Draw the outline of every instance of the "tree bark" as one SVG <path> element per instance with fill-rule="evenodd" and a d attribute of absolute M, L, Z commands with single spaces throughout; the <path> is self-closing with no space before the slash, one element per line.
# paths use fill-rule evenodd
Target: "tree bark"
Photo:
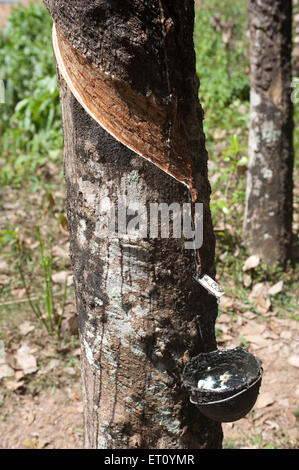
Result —
<path fill-rule="evenodd" d="M 244 224 L 244 233 L 251 253 L 260 255 L 263 260 L 271 264 L 277 263 L 284 265 L 290 255 L 292 238 L 292 220 L 293 186 L 292 178 L 293 166 L 293 111 L 291 96 L 292 69 L 291 65 L 292 43 L 292 0 L 248 0 L 250 20 L 251 50 L 251 116 L 249 142 L 249 164 L 247 180 L 246 205 Z"/>
<path fill-rule="evenodd" d="M 189 201 L 189 190 L 181 183 L 119 142 L 98 125 L 81 107 L 58 72 L 63 119 L 65 176 L 67 187 L 67 210 L 70 232 L 71 257 L 74 274 L 82 354 L 81 361 L 83 387 L 85 448 L 220 448 L 222 439 L 221 426 L 201 415 L 181 386 L 181 373 L 188 360 L 199 352 L 216 348 L 214 326 L 217 315 L 217 301 L 192 278 L 196 272 L 194 250 L 185 250 L 184 238 L 136 238 L 128 236 L 101 237 L 99 228 L 107 196 L 117 209 L 121 197 L 126 196 L 128 206 L 140 203 L 147 207 L 152 203 L 184 203 Z M 190 0 L 162 2 L 165 18 L 161 18 L 161 1 L 145 2 L 139 1 L 62 1 L 44 0 L 56 23 L 71 45 L 103 72 L 119 79 L 143 96 L 153 95 L 162 102 L 169 94 L 169 76 L 173 81 L 171 87 L 180 103 L 178 114 L 186 133 L 193 160 L 192 175 L 197 193 L 204 206 L 204 242 L 198 253 L 201 272 L 215 276 L 214 255 L 215 243 L 209 207 L 210 189 L 207 177 L 207 155 L 202 127 L 202 111 L 198 101 L 198 81 L 196 77 L 193 38 L 194 4 Z M 166 42 L 161 25 L 170 24 L 171 38 Z M 136 33 L 136 29 L 146 35 L 144 43 Z"/>

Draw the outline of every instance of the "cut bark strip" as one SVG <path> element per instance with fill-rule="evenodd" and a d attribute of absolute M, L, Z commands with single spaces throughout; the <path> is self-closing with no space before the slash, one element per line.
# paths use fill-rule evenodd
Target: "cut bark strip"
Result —
<path fill-rule="evenodd" d="M 192 163 L 189 157 L 188 145 L 180 130 L 180 124 L 176 114 L 176 105 L 170 102 L 166 105 L 158 104 L 154 97 L 150 99 L 135 91 L 125 82 L 114 77 L 110 74 L 103 72 L 71 45 L 54 22 L 53 29 L 53 46 L 58 66 L 63 77 L 75 97 L 88 114 L 103 128 L 112 136 L 139 155 L 148 160 L 189 188 L 195 201 L 192 176 Z M 173 128 L 171 143 L 168 136 L 170 121 Z"/>

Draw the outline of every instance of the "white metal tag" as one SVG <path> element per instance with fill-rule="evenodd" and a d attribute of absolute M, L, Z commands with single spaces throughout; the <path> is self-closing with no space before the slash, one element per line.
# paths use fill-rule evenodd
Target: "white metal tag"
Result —
<path fill-rule="evenodd" d="M 197 282 L 198 282 L 207 290 L 213 295 L 218 298 L 219 298 L 225 293 L 221 286 L 219 284 L 206 274 L 204 276 L 196 278 Z"/>

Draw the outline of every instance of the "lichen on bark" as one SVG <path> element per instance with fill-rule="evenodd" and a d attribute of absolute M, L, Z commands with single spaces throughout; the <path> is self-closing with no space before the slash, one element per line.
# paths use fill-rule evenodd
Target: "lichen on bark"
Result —
<path fill-rule="evenodd" d="M 104 238 L 99 236 L 99 208 L 104 211 L 107 198 L 118 208 L 119 197 L 125 195 L 147 206 L 151 203 L 183 204 L 189 200 L 188 189 L 169 175 L 134 153 L 111 136 L 89 117 L 71 93 L 63 79 L 59 76 L 60 93 L 63 116 L 65 177 L 67 186 L 67 210 L 70 232 L 71 257 L 74 274 L 82 355 L 82 373 L 86 448 L 221 448 L 222 434 L 220 425 L 206 418 L 190 403 L 188 393 L 181 387 L 181 373 L 188 360 L 203 350 L 208 351 L 216 348 L 214 328 L 217 312 L 217 302 L 193 278 L 195 271 L 194 251 L 184 249 L 184 238 L 135 238 L 115 236 Z M 74 2 L 46 0 L 46 4 L 54 18 L 75 47 L 101 67 L 108 67 L 108 72 L 121 75 L 127 73 L 129 81 L 143 93 L 145 80 L 161 100 L 169 91 L 165 78 L 165 54 L 156 49 L 154 38 L 158 28 L 161 36 L 161 16 L 160 1 L 146 2 L 135 0 L 124 2 L 127 9 L 117 8 L 118 2 L 110 1 Z M 172 40 L 168 45 L 168 66 L 176 81 L 176 93 L 182 99 L 179 114 L 181 126 L 186 128 L 189 149 L 192 154 L 194 182 L 200 199 L 204 206 L 204 243 L 199 251 L 202 270 L 211 276 L 215 275 L 214 255 L 215 241 L 209 208 L 210 188 L 207 176 L 207 155 L 202 127 L 202 112 L 198 99 L 198 82 L 195 71 L 195 60 L 193 44 L 193 1 L 165 1 L 165 19 L 171 31 L 171 20 L 175 26 Z M 146 45 L 154 56 L 146 59 L 155 64 L 145 77 L 142 60 L 137 60 L 144 46 L 143 39 L 138 40 L 130 58 L 125 52 L 130 51 L 136 24 L 140 27 L 141 20 L 149 36 Z M 121 61 L 117 53 L 120 36 L 122 47 Z M 104 35 L 100 26 L 104 17 L 107 30 Z M 175 54 L 184 62 L 184 68 L 179 68 Z M 112 32 L 118 32 L 116 42 Z M 128 22 L 122 22 L 126 14 Z"/>
<path fill-rule="evenodd" d="M 292 178 L 294 154 L 293 145 L 293 108 L 291 100 L 291 83 L 292 79 L 291 58 L 292 4 L 291 0 L 264 0 L 260 1 L 248 0 L 250 20 L 251 50 L 251 97 L 249 147 L 249 160 L 246 195 L 246 204 L 244 222 L 244 232 L 250 252 L 261 256 L 263 260 L 271 264 L 278 263 L 284 265 L 291 254 L 292 229 L 293 182 Z"/>

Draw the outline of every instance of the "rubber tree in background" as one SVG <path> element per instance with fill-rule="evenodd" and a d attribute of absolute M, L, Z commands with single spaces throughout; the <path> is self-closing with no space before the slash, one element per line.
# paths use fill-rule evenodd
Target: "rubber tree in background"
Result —
<path fill-rule="evenodd" d="M 294 37 L 293 58 L 293 75 L 299 78 L 299 0 L 293 0 L 293 14 L 294 18 L 293 21 Z M 298 88 L 298 83 L 297 85 L 297 90 Z"/>
<path fill-rule="evenodd" d="M 290 254 L 292 238 L 293 170 L 293 108 L 291 98 L 292 69 L 291 65 L 292 51 L 292 0 L 248 0 L 250 24 L 251 50 L 250 54 L 251 66 L 251 99 L 249 147 L 249 162 L 246 195 L 246 206 L 244 224 L 244 234 L 251 253 L 258 255 L 266 262 L 272 264 L 278 263 L 284 265 Z"/>
<path fill-rule="evenodd" d="M 198 81 L 195 70 L 195 56 L 193 42 L 194 0 L 155 0 L 148 2 L 141 0 L 43 0 L 55 22 L 55 42 L 64 130 L 64 166 L 67 191 L 67 210 L 70 234 L 71 257 L 74 275 L 80 334 L 83 388 L 85 448 L 220 448 L 222 440 L 221 426 L 201 415 L 181 387 L 181 373 L 188 360 L 199 352 L 216 349 L 214 326 L 217 315 L 217 300 L 194 280 L 194 275 L 206 273 L 214 278 L 214 237 L 209 207 L 210 193 L 207 171 L 207 155 L 202 125 L 203 115 L 198 99 Z M 203 245 L 197 251 L 186 249 L 184 237 L 177 238 L 120 236 L 104 237 L 99 228 L 112 202 L 117 214 L 125 212 L 119 202 L 124 198 L 131 211 L 130 222 L 137 203 L 147 207 L 153 203 L 180 204 L 197 201 L 203 203 Z"/>

